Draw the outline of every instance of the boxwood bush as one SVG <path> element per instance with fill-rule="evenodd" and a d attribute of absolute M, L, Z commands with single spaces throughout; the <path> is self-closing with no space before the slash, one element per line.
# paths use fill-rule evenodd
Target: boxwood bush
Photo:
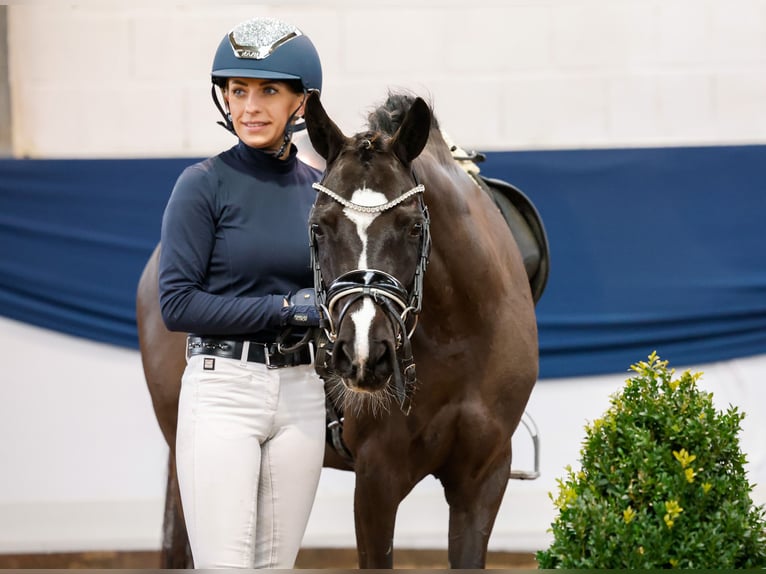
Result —
<path fill-rule="evenodd" d="M 703 392 L 695 385 L 701 373 L 685 372 L 679 377 L 654 353 L 646 360 L 630 366 L 632 373 L 621 392 L 613 394 L 605 416 L 586 425 L 579 471 L 567 466 L 565 477 L 558 479 L 558 493 L 550 493 L 558 514 L 551 527 L 553 542 L 549 548 L 537 553 L 538 566 L 545 569 L 556 568 L 757 568 L 766 566 L 766 530 L 763 507 L 753 505 L 750 495 L 752 489 L 745 472 L 746 457 L 740 450 L 738 436 L 743 415 L 734 406 L 721 413 L 713 407 L 712 394 Z"/>

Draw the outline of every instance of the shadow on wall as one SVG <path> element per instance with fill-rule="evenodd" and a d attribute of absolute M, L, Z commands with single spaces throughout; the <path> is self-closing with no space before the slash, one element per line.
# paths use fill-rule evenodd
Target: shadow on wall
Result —
<path fill-rule="evenodd" d="M 7 14 L 7 5 L 0 5 L 0 157 L 5 156 L 11 157 L 12 153 L 11 123 L 10 102 L 10 88 L 8 68 Z"/>

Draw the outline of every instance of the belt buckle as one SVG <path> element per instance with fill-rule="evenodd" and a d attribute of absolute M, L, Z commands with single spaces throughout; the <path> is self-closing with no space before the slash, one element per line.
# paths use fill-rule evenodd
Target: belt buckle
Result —
<path fill-rule="evenodd" d="M 193 337 L 191 335 L 187 335 L 186 342 L 186 359 L 188 363 L 188 361 L 192 355 L 194 350 L 201 348 L 203 345 L 198 341 L 191 342 Z"/>
<path fill-rule="evenodd" d="M 273 365 L 271 362 L 271 357 L 272 353 L 270 349 L 270 345 L 267 343 L 262 343 L 263 349 L 264 349 L 264 353 L 265 365 L 267 369 L 277 369 L 281 366 L 277 365 Z"/>

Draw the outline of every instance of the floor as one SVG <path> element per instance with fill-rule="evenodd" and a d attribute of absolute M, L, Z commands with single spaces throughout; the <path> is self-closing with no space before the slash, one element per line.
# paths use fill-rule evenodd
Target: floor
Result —
<path fill-rule="evenodd" d="M 159 553 L 155 551 L 143 552 L 91 552 L 35 554 L 0 554 L 0 569 L 157 569 L 159 565 Z M 305 569 L 357 569 L 356 551 L 351 549 L 306 548 L 299 553 L 296 568 Z M 447 569 L 446 550 L 397 550 L 395 556 L 395 569 Z M 533 554 L 492 552 L 487 557 L 487 569 L 498 569 L 533 570 L 538 568 Z"/>

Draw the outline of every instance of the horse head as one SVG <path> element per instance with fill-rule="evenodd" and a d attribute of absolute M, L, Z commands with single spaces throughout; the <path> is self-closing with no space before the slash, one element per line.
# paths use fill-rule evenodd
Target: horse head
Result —
<path fill-rule="evenodd" d="M 427 144 L 431 125 L 431 110 L 422 99 L 416 98 L 392 135 L 374 129 L 347 138 L 329 117 L 317 96 L 311 96 L 306 107 L 306 124 L 313 147 L 327 161 L 323 182 L 314 185 L 318 193 L 309 222 L 317 298 L 328 320 L 326 331 L 333 347 L 326 364 L 329 376 L 342 381 L 345 391 L 383 398 L 395 397 L 404 402 L 408 388 L 414 385 L 414 368 L 409 343 L 420 310 L 423 278 L 430 245 L 428 212 L 423 201 L 424 187 L 418 183 L 411 164 Z"/>

